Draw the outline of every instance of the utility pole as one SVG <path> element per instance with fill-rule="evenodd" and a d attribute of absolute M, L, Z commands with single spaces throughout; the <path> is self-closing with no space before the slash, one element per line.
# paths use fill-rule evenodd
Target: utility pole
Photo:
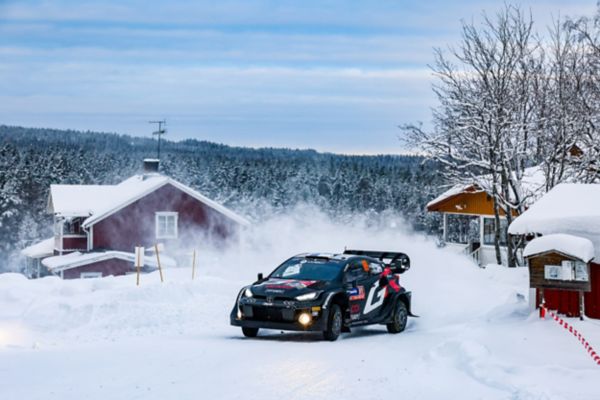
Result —
<path fill-rule="evenodd" d="M 164 128 L 166 125 L 166 121 L 164 118 L 163 120 L 151 121 L 148 122 L 151 124 L 158 124 L 158 130 L 153 132 L 152 135 L 156 135 L 158 137 L 157 152 L 157 159 L 161 160 L 160 159 L 160 150 L 161 136 L 166 133 L 166 129 Z"/>

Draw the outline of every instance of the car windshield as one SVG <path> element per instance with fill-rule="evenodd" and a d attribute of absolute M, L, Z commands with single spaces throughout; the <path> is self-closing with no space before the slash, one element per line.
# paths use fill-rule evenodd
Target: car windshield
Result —
<path fill-rule="evenodd" d="M 334 280 L 340 277 L 343 270 L 344 264 L 341 260 L 321 259 L 313 258 L 293 258 L 280 265 L 269 277 L 276 278 L 306 280 L 316 280 L 329 281 Z"/>

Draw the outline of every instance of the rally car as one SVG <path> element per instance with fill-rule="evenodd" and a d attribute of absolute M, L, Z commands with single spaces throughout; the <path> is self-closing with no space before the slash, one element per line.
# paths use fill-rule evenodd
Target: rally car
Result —
<path fill-rule="evenodd" d="M 335 341 L 342 332 L 349 332 L 351 327 L 375 324 L 385 324 L 389 333 L 399 333 L 405 329 L 408 316 L 414 316 L 411 312 L 411 293 L 401 286 L 398 276 L 410 268 L 410 259 L 405 253 L 356 250 L 347 250 L 342 254 L 301 254 L 288 259 L 265 278 L 262 274 L 258 274 L 258 281 L 240 290 L 230 316 L 231 325 L 240 326 L 245 337 L 256 337 L 260 328 L 297 331 L 322 331 L 326 340 Z"/>

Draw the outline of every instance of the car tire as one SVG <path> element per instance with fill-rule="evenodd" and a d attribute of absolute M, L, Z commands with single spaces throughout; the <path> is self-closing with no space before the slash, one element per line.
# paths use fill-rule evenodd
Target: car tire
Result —
<path fill-rule="evenodd" d="M 249 337 L 253 338 L 257 336 L 259 329 L 260 328 L 242 327 L 242 332 L 245 337 Z"/>
<path fill-rule="evenodd" d="M 405 303 L 399 299 L 396 304 L 393 314 L 391 322 L 387 324 L 387 329 L 389 333 L 397 334 L 405 330 L 407 323 L 408 316 L 408 312 Z"/>
<path fill-rule="evenodd" d="M 341 332 L 343 324 L 343 318 L 341 309 L 339 305 L 334 303 L 331 306 L 328 317 L 327 329 L 323 333 L 324 338 L 329 341 L 333 341 L 337 340 Z"/>

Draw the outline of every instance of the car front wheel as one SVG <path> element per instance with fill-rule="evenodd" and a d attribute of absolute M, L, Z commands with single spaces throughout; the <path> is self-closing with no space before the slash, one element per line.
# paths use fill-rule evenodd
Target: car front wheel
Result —
<path fill-rule="evenodd" d="M 337 340 L 341 332 L 342 328 L 342 314 L 340 306 L 337 304 L 332 304 L 329 314 L 327 328 L 324 332 L 324 338 L 329 341 L 333 341 Z"/>
<path fill-rule="evenodd" d="M 259 328 L 242 327 L 242 331 L 244 336 L 247 337 L 252 337 L 252 338 L 257 336 L 259 329 Z"/>
<path fill-rule="evenodd" d="M 389 333 L 393 333 L 395 334 L 404 331 L 407 323 L 408 312 L 406 306 L 403 301 L 399 300 L 398 299 L 391 322 L 387 324 L 387 329 Z"/>

